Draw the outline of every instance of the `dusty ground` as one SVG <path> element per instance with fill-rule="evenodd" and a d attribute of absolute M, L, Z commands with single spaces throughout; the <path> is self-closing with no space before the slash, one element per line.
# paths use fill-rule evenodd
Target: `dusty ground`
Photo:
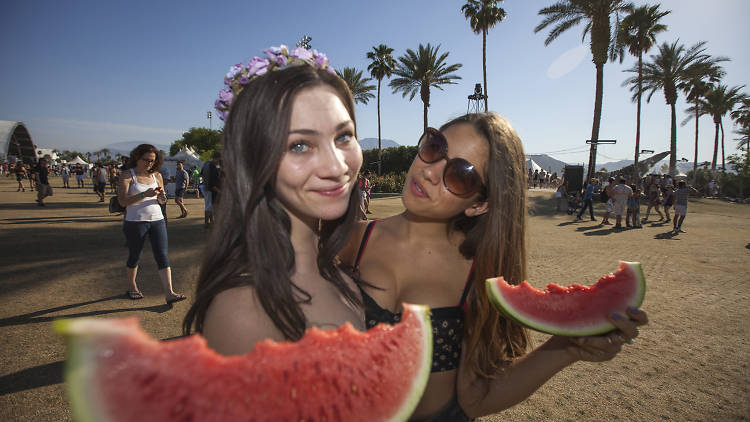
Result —
<path fill-rule="evenodd" d="M 668 224 L 650 223 L 639 229 L 616 232 L 588 221 L 574 222 L 569 215 L 553 212 L 552 192 L 530 192 L 530 283 L 541 286 L 549 282 L 589 284 L 616 267 L 619 259 L 642 262 L 649 285 L 644 308 L 652 319 L 636 342 L 612 361 L 604 364 L 576 364 L 560 373 L 525 402 L 484 421 L 573 420 L 601 421 L 620 420 L 730 421 L 750 419 L 750 323 L 750 248 L 750 207 L 711 200 L 691 200 L 683 235 L 670 236 Z M 62 190 L 58 179 L 51 180 L 56 189 L 46 208 L 36 207 L 33 192 L 17 193 L 14 181 L 0 178 L 0 364 L 0 421 L 58 421 L 70 419 L 61 377 L 65 351 L 62 339 L 52 332 L 51 323 L 55 318 L 89 316 L 118 317 L 137 314 L 149 334 L 161 339 L 178 336 L 188 300 L 169 307 L 164 303 L 150 249 L 145 250 L 137 281 L 147 298 L 133 302 L 122 296 L 126 288 L 124 264 L 126 253 L 119 217 L 108 214 L 105 204 L 97 203 L 93 194 L 81 189 Z M 192 294 L 202 242 L 207 234 L 202 226 L 202 202 L 189 195 L 186 201 L 191 214 L 188 218 L 169 222 L 170 256 L 176 291 Z M 399 198 L 373 200 L 374 216 L 383 217 L 400 211 Z M 172 218 L 179 214 L 176 205 L 168 207 Z M 539 343 L 545 336 L 534 335 Z"/>

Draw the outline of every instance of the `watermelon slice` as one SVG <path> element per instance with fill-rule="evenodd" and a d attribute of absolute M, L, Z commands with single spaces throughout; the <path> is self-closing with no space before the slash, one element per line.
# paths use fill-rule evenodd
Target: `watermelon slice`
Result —
<path fill-rule="evenodd" d="M 310 329 L 299 342 L 275 342 L 268 340 L 257 343 L 253 351 L 243 356 L 223 357 L 207 347 L 205 340 L 199 335 L 163 342 L 153 339 L 140 329 L 136 318 L 118 319 L 97 319 L 87 318 L 55 321 L 56 330 L 67 337 L 68 349 L 65 377 L 74 418 L 77 422 L 94 421 L 356 421 L 406 421 L 420 400 L 430 374 L 432 351 L 432 333 L 428 307 L 404 304 L 402 322 L 392 326 L 381 324 L 363 333 L 346 324 L 334 330 Z"/>
<path fill-rule="evenodd" d="M 624 314 L 628 307 L 640 307 L 644 299 L 646 287 L 645 278 L 640 263 L 621 261 L 617 271 L 603 276 L 593 285 L 587 286 L 576 284 L 566 287 L 550 283 L 545 290 L 534 289 L 526 280 L 517 286 L 509 285 L 502 277 L 486 279 L 486 287 L 489 298 L 499 310 L 529 328 L 546 333 L 567 336 L 586 336 L 602 334 L 614 330 L 615 326 L 607 320 L 607 316 L 614 312 Z"/>

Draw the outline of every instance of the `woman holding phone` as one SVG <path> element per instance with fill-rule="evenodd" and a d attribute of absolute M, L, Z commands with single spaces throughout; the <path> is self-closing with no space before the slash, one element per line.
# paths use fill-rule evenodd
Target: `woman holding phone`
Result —
<path fill-rule="evenodd" d="M 155 146 L 148 144 L 141 144 L 131 151 L 129 161 L 120 176 L 118 191 L 118 202 L 127 209 L 123 225 L 129 253 L 126 265 L 129 284 L 128 297 L 133 300 L 142 299 L 143 295 L 137 287 L 136 280 L 138 265 L 146 237 L 150 238 L 153 254 L 157 264 L 167 305 L 185 299 L 184 295 L 175 293 L 172 286 L 171 270 L 168 259 L 168 240 L 165 220 L 160 205 L 166 203 L 166 196 L 164 192 L 162 176 L 157 170 L 161 167 L 162 158 Z"/>

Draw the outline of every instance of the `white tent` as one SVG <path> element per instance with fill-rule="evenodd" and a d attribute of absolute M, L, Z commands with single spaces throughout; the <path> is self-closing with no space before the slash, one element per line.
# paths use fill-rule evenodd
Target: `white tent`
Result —
<path fill-rule="evenodd" d="M 66 163 L 66 164 L 71 165 L 77 165 L 79 164 L 87 166 L 90 164 L 88 163 L 79 156 L 76 156 L 75 158 Z"/>
<path fill-rule="evenodd" d="M 176 174 L 176 166 L 179 161 L 183 161 L 184 169 L 190 174 L 193 167 L 202 168 L 203 163 L 197 153 L 189 147 L 183 147 L 179 152 L 172 156 L 165 157 L 161 170 L 163 175 L 167 172 L 171 180 Z M 174 182 L 165 180 L 165 186 L 167 195 L 170 196 L 174 195 L 175 187 Z"/>
<path fill-rule="evenodd" d="M 526 162 L 526 168 L 529 169 L 529 167 L 532 171 L 532 172 L 537 170 L 541 172 L 543 171 L 542 167 L 537 164 L 533 159 L 527 159 Z"/>

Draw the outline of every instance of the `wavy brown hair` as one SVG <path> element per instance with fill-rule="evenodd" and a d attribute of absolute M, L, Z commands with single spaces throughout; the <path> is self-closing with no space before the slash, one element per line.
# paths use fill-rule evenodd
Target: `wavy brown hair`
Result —
<path fill-rule="evenodd" d="M 153 173 L 157 171 L 161 168 L 163 161 L 163 155 L 154 145 L 148 144 L 140 144 L 135 148 L 131 151 L 130 156 L 125 167 L 127 169 L 135 168 L 139 159 L 144 155 L 151 152 L 155 153 L 155 160 L 151 167 L 148 171 L 148 173 Z"/>
<path fill-rule="evenodd" d="M 474 259 L 474 276 L 468 296 L 464 330 L 466 362 L 473 373 L 481 379 L 493 378 L 506 362 L 526 353 L 529 343 L 528 334 L 525 328 L 504 316 L 491 304 L 485 289 L 485 279 L 502 275 L 509 284 L 518 284 L 526 278 L 526 249 L 525 242 L 527 178 L 525 168 L 525 157 L 520 138 L 506 120 L 494 113 L 466 114 L 443 125 L 441 131 L 458 124 L 469 124 L 488 142 L 490 154 L 485 176 L 486 190 L 483 200 L 488 202 L 488 212 L 475 217 L 468 217 L 463 213 L 453 219 L 451 229 L 462 231 L 466 236 L 459 250 L 465 257 Z"/>
<path fill-rule="evenodd" d="M 347 84 L 337 76 L 307 65 L 300 65 L 268 73 L 249 82 L 232 103 L 223 136 L 222 171 L 224 175 L 220 202 L 214 207 L 215 221 L 200 270 L 195 301 L 183 321 L 183 334 L 189 334 L 193 328 L 202 333 L 206 312 L 216 294 L 233 287 L 252 284 L 258 300 L 273 323 L 288 340 L 298 340 L 304 333 L 307 321 L 299 304 L 311 302 L 311 295 L 293 282 L 291 278 L 295 263 L 295 252 L 290 239 L 291 221 L 275 193 L 276 174 L 286 147 L 294 98 L 304 90 L 319 86 L 331 87 L 344 105 L 351 119 L 355 121 L 353 100 Z M 335 221 L 322 221 L 319 228 L 319 245 L 317 262 L 320 274 L 335 286 L 352 305 L 361 306 L 358 296 L 344 281 L 336 264 L 336 256 L 349 237 L 358 218 L 360 194 L 355 184 L 345 215 Z"/>

